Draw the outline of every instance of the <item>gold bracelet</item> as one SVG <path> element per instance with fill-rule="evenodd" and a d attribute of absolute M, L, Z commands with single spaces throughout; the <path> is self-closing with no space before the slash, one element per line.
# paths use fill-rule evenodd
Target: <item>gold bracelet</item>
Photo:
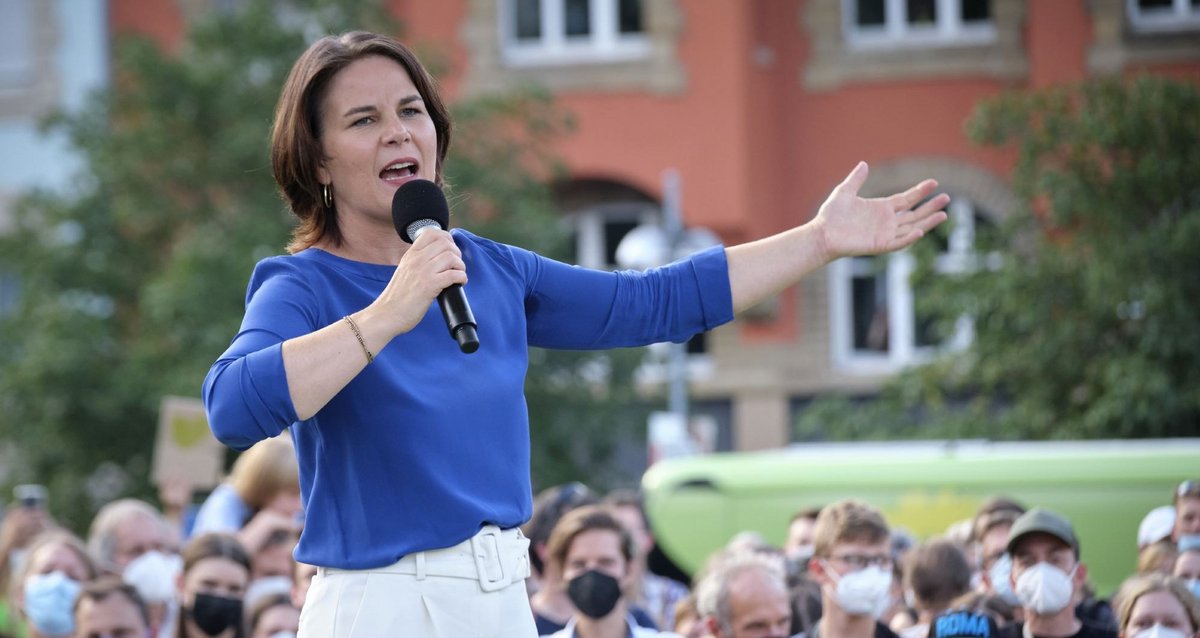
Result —
<path fill-rule="evenodd" d="M 368 365 L 373 362 L 374 356 L 368 348 L 362 335 L 357 325 L 350 315 L 345 315 L 344 319 L 351 328 L 361 347 L 367 358 Z"/>

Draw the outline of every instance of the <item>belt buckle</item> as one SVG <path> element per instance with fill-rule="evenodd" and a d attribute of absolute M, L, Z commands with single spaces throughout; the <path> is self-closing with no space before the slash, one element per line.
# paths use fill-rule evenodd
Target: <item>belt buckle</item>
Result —
<path fill-rule="evenodd" d="M 505 587 L 511 583 L 511 578 L 506 576 L 504 572 L 504 563 L 500 554 L 500 539 L 501 531 L 497 526 L 489 525 L 483 527 L 476 535 L 471 538 L 471 548 L 480 586 L 484 592 L 496 591 Z M 490 576 L 493 567 L 498 574 L 494 579 Z"/>

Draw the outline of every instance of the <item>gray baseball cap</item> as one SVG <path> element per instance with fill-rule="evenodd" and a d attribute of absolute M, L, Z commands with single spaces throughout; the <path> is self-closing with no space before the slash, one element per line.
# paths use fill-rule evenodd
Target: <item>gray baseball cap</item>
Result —
<path fill-rule="evenodd" d="M 1006 547 L 1007 551 L 1011 554 L 1021 538 L 1033 533 L 1042 533 L 1050 535 L 1059 539 L 1071 547 L 1078 557 L 1080 550 L 1080 545 L 1071 523 L 1064 517 L 1052 511 L 1040 508 L 1034 508 L 1017 518 L 1012 525 Z"/>

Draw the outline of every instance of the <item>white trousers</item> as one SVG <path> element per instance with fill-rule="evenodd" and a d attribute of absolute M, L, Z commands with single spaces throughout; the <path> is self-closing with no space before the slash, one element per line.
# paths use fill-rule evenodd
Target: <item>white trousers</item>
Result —
<path fill-rule="evenodd" d="M 529 574 L 528 541 L 517 529 L 503 530 L 487 525 L 476 536 L 450 548 L 410 554 L 391 566 L 365 570 L 317 569 L 301 615 L 298 638 L 535 638 L 537 634 L 524 583 Z"/>

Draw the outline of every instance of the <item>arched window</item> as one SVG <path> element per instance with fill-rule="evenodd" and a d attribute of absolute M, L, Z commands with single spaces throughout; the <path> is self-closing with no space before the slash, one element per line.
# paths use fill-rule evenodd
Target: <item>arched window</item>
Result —
<path fill-rule="evenodd" d="M 556 188 L 556 199 L 565 221 L 569 225 L 575 251 L 574 263 L 584 267 L 608 270 L 619 269 L 615 256 L 617 247 L 626 234 L 640 225 L 654 225 L 660 223 L 661 215 L 660 203 L 635 188 L 620 183 L 603 180 L 576 180 Z M 689 371 L 692 377 L 707 376 L 712 373 L 712 362 L 707 356 L 706 332 L 693 337 L 687 345 Z M 654 383 L 665 379 L 664 362 L 668 354 L 664 346 L 650 347 L 646 365 L 639 373 L 642 381 Z"/>

